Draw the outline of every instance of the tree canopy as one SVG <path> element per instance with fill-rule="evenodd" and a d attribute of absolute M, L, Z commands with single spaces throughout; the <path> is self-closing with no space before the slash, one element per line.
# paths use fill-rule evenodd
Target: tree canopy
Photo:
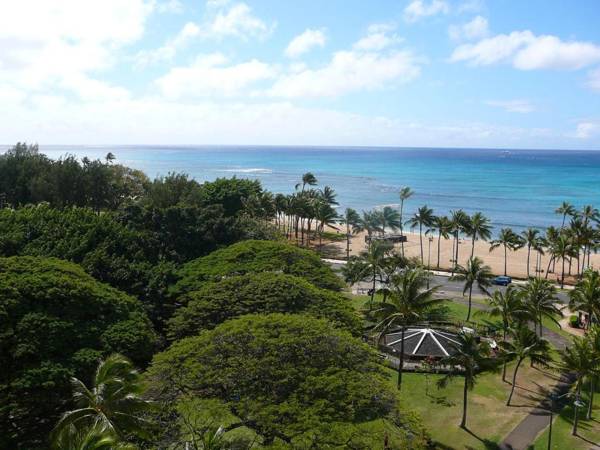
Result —
<path fill-rule="evenodd" d="M 193 291 L 182 296 L 179 300 L 186 305 L 178 310 L 169 322 L 168 335 L 174 339 L 197 334 L 201 330 L 210 329 L 229 319 L 252 313 L 293 313 L 306 312 L 317 317 L 328 318 L 335 324 L 346 328 L 355 333 L 360 332 L 360 320 L 349 305 L 349 300 L 338 293 L 318 288 L 301 278 L 286 274 L 265 272 L 230 277 L 218 282 L 209 282 L 197 291 Z"/>
<path fill-rule="evenodd" d="M 316 436 L 328 433 L 333 425 L 344 423 L 356 424 L 381 418 L 394 412 L 396 406 L 394 396 L 372 349 L 345 331 L 335 327 L 328 321 L 304 315 L 256 314 L 228 321 L 209 331 L 176 342 L 167 351 L 156 355 L 147 374 L 153 390 L 174 405 L 191 397 L 219 400 L 237 420 L 226 428 L 246 427 L 258 434 L 265 445 L 277 442 L 291 443 L 309 435 Z"/>
<path fill-rule="evenodd" d="M 207 281 L 219 281 L 225 277 L 249 273 L 266 272 L 280 272 L 301 277 L 319 287 L 327 289 L 338 290 L 342 287 L 342 283 L 330 267 L 320 259 L 316 253 L 295 246 L 284 242 L 248 240 L 236 243 L 226 248 L 218 250 L 206 256 L 187 263 L 180 272 L 181 279 L 176 286 L 175 291 L 179 293 L 188 292 L 200 289 Z"/>
<path fill-rule="evenodd" d="M 88 378 L 102 355 L 118 352 L 128 356 L 139 364 L 147 363 L 155 349 L 156 336 L 147 317 L 138 301 L 117 290 L 95 280 L 74 264 L 51 258 L 27 257 L 0 258 L 0 383 L 0 448 L 37 448 L 42 444 L 64 405 L 63 400 L 70 398 L 69 377 L 76 376 L 84 380 Z"/>

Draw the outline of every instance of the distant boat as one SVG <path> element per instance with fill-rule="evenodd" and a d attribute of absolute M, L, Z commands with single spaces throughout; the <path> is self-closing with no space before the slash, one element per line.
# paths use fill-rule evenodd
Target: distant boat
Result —
<path fill-rule="evenodd" d="M 509 157 L 513 154 L 511 152 L 506 150 L 501 153 L 501 157 L 506 158 L 504 157 Z"/>

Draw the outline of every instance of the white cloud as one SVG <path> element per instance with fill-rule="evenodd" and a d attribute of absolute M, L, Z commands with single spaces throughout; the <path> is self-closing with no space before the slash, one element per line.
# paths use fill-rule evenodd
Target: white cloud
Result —
<path fill-rule="evenodd" d="M 449 6 L 447 2 L 443 0 L 431 0 L 429 3 L 425 0 L 413 0 L 404 10 L 404 17 L 407 22 L 416 22 L 422 18 L 439 14 L 447 14 L 449 11 Z"/>
<path fill-rule="evenodd" d="M 162 46 L 154 50 L 142 50 L 135 56 L 136 66 L 143 67 L 165 61 L 171 61 L 179 50 L 187 45 L 192 40 L 201 35 L 201 30 L 199 26 L 192 22 L 187 22 L 175 37 L 170 39 Z"/>
<path fill-rule="evenodd" d="M 291 58 L 295 58 L 307 52 L 315 47 L 323 47 L 326 42 L 326 36 L 324 30 L 320 29 L 306 29 L 303 33 L 293 38 L 285 50 L 285 55 Z"/>
<path fill-rule="evenodd" d="M 163 13 L 169 13 L 178 14 L 183 12 L 183 6 L 180 0 L 166 0 L 156 4 L 156 8 L 158 12 Z"/>
<path fill-rule="evenodd" d="M 358 50 L 368 51 L 371 50 L 381 50 L 395 44 L 399 43 L 403 40 L 396 35 L 388 34 L 396 28 L 394 26 L 387 24 L 373 24 L 368 27 L 367 35 L 362 38 L 354 44 L 354 48 Z"/>
<path fill-rule="evenodd" d="M 582 121 L 578 123 L 575 131 L 573 137 L 581 140 L 585 140 L 600 135 L 600 122 L 593 121 L 589 121 L 585 120 L 587 121 Z"/>
<path fill-rule="evenodd" d="M 456 8 L 458 13 L 475 13 L 480 11 L 484 8 L 484 4 L 483 0 L 466 0 L 459 4 Z"/>
<path fill-rule="evenodd" d="M 293 98 L 304 97 L 333 97 L 357 91 L 379 89 L 391 84 L 405 83 L 417 77 L 420 73 L 420 68 L 415 57 L 409 51 L 394 51 L 384 54 L 371 52 L 339 51 L 334 54 L 331 60 L 325 67 L 318 69 L 309 69 L 279 78 L 270 90 L 270 94 L 277 97 Z"/>
<path fill-rule="evenodd" d="M 487 19 L 481 16 L 477 16 L 472 20 L 462 25 L 451 25 L 449 28 L 449 35 L 451 39 L 456 41 L 465 40 L 481 39 L 487 36 L 489 32 Z"/>
<path fill-rule="evenodd" d="M 467 61 L 473 65 L 489 65 L 499 63 L 509 63 L 519 70 L 550 69 L 577 70 L 600 61 L 600 46 L 587 42 L 570 41 L 565 42 L 554 36 L 545 35 L 535 36 L 530 30 L 514 32 L 507 35 L 503 34 L 484 39 L 474 44 L 463 44 L 456 48 L 450 58 L 451 62 Z"/>
<path fill-rule="evenodd" d="M 0 85 L 31 95 L 55 95 L 63 91 L 71 92 L 86 100 L 107 96 L 112 98 L 129 96 L 125 89 L 95 79 L 98 72 L 112 67 L 119 59 L 121 50 L 127 45 L 140 39 L 144 31 L 146 20 L 154 10 L 155 2 L 140 0 L 108 0 L 101 2 L 83 2 L 76 0 L 58 0 L 50 2 L 41 2 L 34 0 L 23 0 L 3 9 L 0 19 Z"/>
<path fill-rule="evenodd" d="M 600 68 L 596 68 L 598 69 L 593 70 L 588 73 L 588 77 L 586 85 L 591 89 L 597 92 L 600 92 Z"/>
<path fill-rule="evenodd" d="M 83 143 L 104 144 L 110 143 L 167 145 L 192 144 L 283 145 L 293 143 L 299 145 L 358 145 L 369 146 L 380 145 L 409 146 L 488 147 L 492 146 L 538 148 L 588 146 L 594 143 L 563 136 L 552 130 L 501 126 L 483 123 L 472 123 L 449 120 L 437 124 L 401 120 L 390 117 L 376 117 L 320 108 L 302 108 L 286 102 L 248 103 L 214 101 L 189 102 L 171 101 L 155 97 L 87 103 L 75 103 L 59 98 L 36 99 L 36 105 L 20 102 L 17 98 L 0 108 L 0 134 L 6 142 L 15 142 L 24 138 L 43 144 L 79 144 Z"/>
<path fill-rule="evenodd" d="M 268 25 L 260 19 L 254 16 L 249 6 L 244 3 L 237 3 L 226 9 L 230 2 L 226 0 L 212 0 L 207 3 L 208 15 L 202 23 L 187 22 L 182 28 L 177 35 L 169 39 L 161 46 L 155 49 L 140 51 L 134 58 L 136 66 L 144 67 L 166 61 L 172 61 L 177 53 L 195 39 L 206 40 L 218 40 L 228 37 L 235 37 L 245 40 L 252 38 L 264 39 L 273 31 L 275 24 Z"/>
<path fill-rule="evenodd" d="M 220 10 L 207 26 L 206 35 L 209 37 L 218 38 L 234 36 L 242 39 L 246 39 L 250 37 L 265 38 L 269 36 L 274 29 L 275 24 L 269 25 L 253 14 L 250 7 L 244 3 L 237 3 L 232 6 L 226 11 Z"/>
<path fill-rule="evenodd" d="M 508 112 L 521 113 L 529 113 L 534 111 L 535 109 L 529 100 L 519 99 L 513 100 L 492 100 L 485 102 L 487 105 L 501 108 Z"/>
<path fill-rule="evenodd" d="M 190 97 L 234 96 L 246 93 L 243 90 L 250 87 L 260 81 L 271 79 L 276 75 L 275 69 L 271 66 L 255 59 L 234 65 L 227 65 L 228 61 L 226 57 L 219 53 L 198 57 L 192 65 L 185 67 L 176 67 L 172 69 L 165 75 L 156 80 L 157 85 L 164 96 L 170 99 L 184 99 Z"/>

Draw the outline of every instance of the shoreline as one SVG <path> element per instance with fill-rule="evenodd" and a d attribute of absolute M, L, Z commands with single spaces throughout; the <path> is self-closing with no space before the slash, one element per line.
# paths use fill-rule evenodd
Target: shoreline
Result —
<path fill-rule="evenodd" d="M 438 267 L 438 236 L 423 236 L 423 246 L 424 264 L 434 270 L 441 270 L 450 272 L 452 268 L 451 260 L 453 243 L 452 239 L 441 239 L 440 246 L 440 263 Z M 490 242 L 477 240 L 475 244 L 474 256 L 481 258 L 491 269 L 495 275 L 504 275 L 504 251 L 501 247 L 489 252 Z M 527 278 L 527 248 L 522 248 L 516 251 L 509 251 L 507 258 L 507 275 L 516 278 Z M 420 248 L 419 233 L 403 232 L 408 241 L 404 245 L 405 257 L 420 257 Z M 458 264 L 464 266 L 471 255 L 472 240 L 467 238 L 460 238 Z M 363 232 L 352 236 L 350 243 L 350 256 L 356 255 L 366 249 L 365 237 L 367 233 Z M 337 250 L 345 259 L 346 251 L 346 239 L 338 241 L 328 241 L 328 245 L 335 246 Z M 548 279 L 556 282 L 560 281 L 562 263 L 558 260 L 554 272 L 548 273 Z M 541 255 L 541 277 L 546 277 L 546 270 L 550 259 L 548 255 Z M 590 264 L 592 268 L 600 268 L 600 255 L 593 253 L 590 258 Z M 535 276 L 536 252 L 532 251 L 530 257 L 530 276 Z M 575 278 L 567 276 L 569 263 L 565 263 L 565 284 L 573 284 Z M 573 259 L 571 271 L 574 276 L 577 272 L 576 259 Z M 344 233 L 329 228 L 329 231 L 344 236 Z M 393 248 L 400 252 L 401 244 L 395 244 Z"/>

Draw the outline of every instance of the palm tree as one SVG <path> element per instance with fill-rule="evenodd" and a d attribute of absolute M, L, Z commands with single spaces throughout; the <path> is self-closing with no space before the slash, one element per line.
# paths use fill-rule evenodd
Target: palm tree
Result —
<path fill-rule="evenodd" d="M 457 210 L 451 212 L 452 230 L 454 234 L 453 257 L 452 263 L 453 261 L 452 276 L 454 273 L 454 268 L 458 265 L 459 257 L 459 237 L 460 233 L 465 231 L 468 227 L 470 220 L 469 216 L 461 209 Z"/>
<path fill-rule="evenodd" d="M 562 220 L 561 229 L 563 229 L 565 224 L 566 218 L 567 216 L 571 216 L 571 217 L 575 216 L 576 212 L 577 212 L 574 206 L 571 204 L 567 202 L 562 202 L 562 203 L 555 211 L 556 214 L 558 214 L 562 215 Z"/>
<path fill-rule="evenodd" d="M 533 228 L 529 228 L 521 233 L 522 239 L 524 243 L 527 247 L 527 278 L 531 277 L 530 276 L 530 259 L 531 249 L 537 250 L 540 246 L 539 234 L 539 230 Z"/>
<path fill-rule="evenodd" d="M 499 235 L 497 239 L 491 241 L 490 252 L 501 246 L 504 248 L 504 275 L 507 276 L 507 253 L 508 249 L 513 250 L 517 248 L 518 243 L 517 239 L 518 237 L 511 228 L 502 228 Z"/>
<path fill-rule="evenodd" d="M 375 211 L 363 211 L 362 216 L 359 220 L 356 225 L 357 232 L 367 231 L 369 246 L 373 242 L 372 238 L 374 233 L 380 231 L 380 221 Z"/>
<path fill-rule="evenodd" d="M 295 189 L 296 187 L 296 191 L 300 186 L 302 187 L 301 192 L 304 192 L 305 190 L 306 185 L 313 186 L 317 185 L 318 181 L 314 174 L 310 173 L 312 172 L 308 172 L 304 174 L 303 173 L 301 183 L 296 184 Z"/>
<path fill-rule="evenodd" d="M 468 233 L 472 240 L 472 246 L 471 259 L 474 255 L 474 249 L 476 240 L 481 239 L 479 240 L 488 241 L 491 236 L 491 227 L 489 219 L 480 212 L 476 212 L 470 219 L 468 229 Z"/>
<path fill-rule="evenodd" d="M 529 310 L 534 321 L 535 330 L 539 325 L 539 334 L 542 338 L 543 320 L 543 316 L 558 324 L 556 316 L 562 317 L 562 312 L 554 304 L 558 301 L 556 289 L 548 280 L 531 278 L 526 285 L 521 287 L 522 297 L 525 307 Z"/>
<path fill-rule="evenodd" d="M 136 450 L 137 446 L 127 443 L 121 442 L 119 438 L 114 434 L 101 425 L 97 424 L 89 428 L 79 429 L 73 426 L 69 426 L 52 445 L 52 450 Z"/>
<path fill-rule="evenodd" d="M 513 373 L 511 390 L 506 405 L 509 406 L 516 386 L 516 380 L 518 371 L 523 361 L 528 357 L 534 363 L 547 367 L 551 361 L 551 348 L 549 342 L 539 337 L 523 323 L 518 328 L 511 330 L 511 339 L 501 343 L 505 359 L 515 359 L 517 362 Z"/>
<path fill-rule="evenodd" d="M 490 349 L 489 344 L 481 340 L 472 333 L 460 333 L 456 338 L 458 343 L 454 345 L 456 352 L 452 355 L 441 360 L 441 364 L 452 369 L 442 378 L 438 382 L 439 387 L 446 387 L 451 378 L 457 375 L 464 376 L 463 395 L 463 412 L 460 424 L 460 428 L 466 428 L 468 396 L 468 392 L 474 388 L 478 374 L 484 370 L 491 369 L 496 367 L 496 361 L 490 357 Z"/>
<path fill-rule="evenodd" d="M 586 417 L 588 420 L 592 418 L 593 405 L 596 381 L 600 367 L 600 326 L 595 325 L 589 329 L 586 336 L 591 348 L 591 354 L 592 360 L 596 363 L 589 378 L 589 403 Z"/>
<path fill-rule="evenodd" d="M 402 273 L 392 276 L 388 302 L 377 304 L 374 314 L 381 318 L 375 329 L 380 330 L 382 335 L 393 327 L 399 325 L 401 326 L 401 346 L 399 359 L 397 387 L 401 389 L 404 358 L 404 337 L 406 326 L 423 318 L 424 314 L 434 306 L 444 301 L 444 299 L 434 297 L 434 293 L 438 290 L 438 286 L 426 288 L 430 274 L 419 268 L 407 268 Z"/>
<path fill-rule="evenodd" d="M 401 227 L 401 221 L 399 212 L 393 208 L 389 206 L 385 206 L 382 211 L 381 217 L 382 221 L 382 232 L 385 236 L 385 230 L 386 226 L 391 228 L 393 231 Z"/>
<path fill-rule="evenodd" d="M 337 230 L 334 224 L 338 218 L 337 212 L 327 202 L 321 201 L 316 204 L 314 214 L 315 212 L 315 218 L 318 224 L 317 229 L 319 236 L 319 248 L 323 247 L 322 246 L 322 236 L 326 225 L 331 227 Z"/>
<path fill-rule="evenodd" d="M 583 219 L 585 225 L 589 225 L 590 221 L 596 222 L 600 222 L 600 212 L 595 208 L 591 205 L 587 205 L 582 208 L 582 210 L 576 214 Z"/>
<path fill-rule="evenodd" d="M 411 197 L 415 193 L 407 186 L 401 188 L 399 193 L 400 201 L 400 209 L 399 213 L 400 217 L 399 216 L 400 224 L 400 233 L 403 237 L 403 229 L 404 219 L 403 221 L 404 215 L 403 217 L 404 208 L 403 210 L 405 200 Z M 401 239 L 401 253 L 404 257 L 404 243 Z"/>
<path fill-rule="evenodd" d="M 352 234 L 357 234 L 360 220 L 360 217 L 357 211 L 351 208 L 346 208 L 344 215 L 341 220 L 341 224 L 346 226 L 346 251 L 347 261 L 350 257 L 350 241 Z"/>
<path fill-rule="evenodd" d="M 372 309 L 376 287 L 376 283 L 386 259 L 393 248 L 389 243 L 382 241 L 374 241 L 367 249 L 363 251 L 356 257 L 351 258 L 342 270 L 347 281 L 353 284 L 361 280 L 370 279 L 372 283 L 372 287 L 370 297 L 370 305 Z"/>
<path fill-rule="evenodd" d="M 491 280 L 493 275 L 489 266 L 485 265 L 481 259 L 477 257 L 473 257 L 468 260 L 466 267 L 463 267 L 459 265 L 456 268 L 456 274 L 450 279 L 454 281 L 464 281 L 463 296 L 468 290 L 468 312 L 466 321 L 470 320 L 472 301 L 472 291 L 475 284 L 482 292 L 489 296 L 488 288 L 491 286 Z"/>
<path fill-rule="evenodd" d="M 582 278 L 577 284 L 573 290 L 569 292 L 569 309 L 572 311 L 584 311 L 588 314 L 588 318 L 586 328 L 589 328 L 594 318 L 597 320 L 600 316 L 600 274 L 596 271 L 588 269 L 584 273 Z"/>
<path fill-rule="evenodd" d="M 421 264 L 425 263 L 424 262 L 423 247 L 423 227 L 430 228 L 434 223 L 434 217 L 433 210 L 424 205 L 425 206 L 420 207 L 417 211 L 413 216 L 408 222 L 412 228 L 419 227 L 420 247 L 420 252 Z"/>
<path fill-rule="evenodd" d="M 62 437 L 72 427 L 80 429 L 97 425 L 121 439 L 126 435 L 133 434 L 143 437 L 148 437 L 149 422 L 141 416 L 152 408 L 150 402 L 141 398 L 143 387 L 141 376 L 133 366 L 130 360 L 120 354 L 114 354 L 100 362 L 93 379 L 93 386 L 89 390 L 83 382 L 76 378 L 71 379 L 73 391 L 73 399 L 77 409 L 65 413 L 59 420 L 52 433 L 53 441 L 58 442 Z"/>
<path fill-rule="evenodd" d="M 438 233 L 437 254 L 437 268 L 440 269 L 440 260 L 441 240 L 442 238 L 447 239 L 449 238 L 449 235 L 452 230 L 452 223 L 450 219 L 446 216 L 436 216 L 434 222 L 433 226 Z"/>
<path fill-rule="evenodd" d="M 573 422 L 572 435 L 577 435 L 577 431 L 579 416 L 578 411 L 580 403 L 581 390 L 584 378 L 590 376 L 596 369 L 598 364 L 588 339 L 578 337 L 574 337 L 570 346 L 568 346 L 561 352 L 561 359 L 558 364 L 558 368 L 566 372 L 574 373 L 576 379 L 576 383 L 574 409 L 574 418 Z"/>
<path fill-rule="evenodd" d="M 521 322 L 529 315 L 529 311 L 525 307 L 522 300 L 522 292 L 510 285 L 509 285 L 505 291 L 496 290 L 488 300 L 490 307 L 488 314 L 492 317 L 498 317 L 502 319 L 503 341 L 507 341 L 507 335 L 510 328 Z M 503 364 L 502 376 L 502 380 L 506 382 L 506 359 Z"/>
<path fill-rule="evenodd" d="M 558 238 L 558 239 L 553 242 L 551 248 L 552 256 L 555 260 L 562 259 L 562 266 L 560 284 L 562 289 L 564 287 L 565 267 L 565 263 L 567 258 L 574 256 L 576 256 L 572 240 L 565 233 L 561 233 Z"/>

